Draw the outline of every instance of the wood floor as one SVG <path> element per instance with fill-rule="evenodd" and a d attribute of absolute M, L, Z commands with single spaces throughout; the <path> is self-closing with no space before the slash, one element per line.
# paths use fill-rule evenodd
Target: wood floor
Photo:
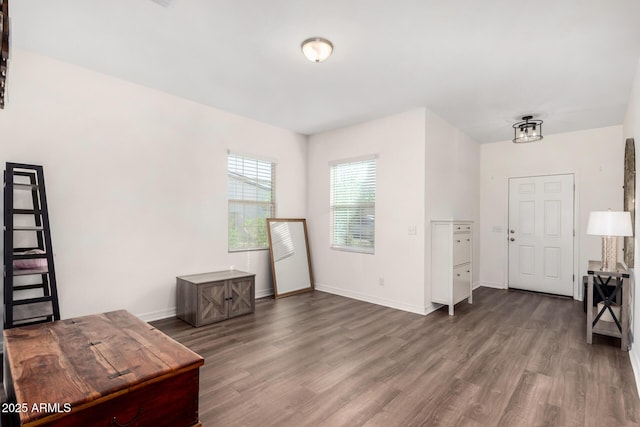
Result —
<path fill-rule="evenodd" d="M 640 425 L 640 405 L 628 354 L 619 350 L 619 340 L 595 337 L 593 346 L 585 343 L 585 317 L 580 302 L 523 292 L 480 288 L 474 295 L 474 304 L 459 303 L 452 318 L 442 309 L 425 317 L 320 292 L 258 303 L 254 314 L 195 329 L 178 319 L 166 319 L 153 324 L 204 357 L 206 361 L 200 372 L 200 419 L 204 426 L 429 426 L 621 426 Z"/>

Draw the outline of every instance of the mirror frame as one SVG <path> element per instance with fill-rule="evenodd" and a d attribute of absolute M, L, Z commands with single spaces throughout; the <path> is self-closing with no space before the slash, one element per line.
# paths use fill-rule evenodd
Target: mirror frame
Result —
<path fill-rule="evenodd" d="M 272 277 L 275 299 L 307 292 L 312 292 L 314 289 L 314 283 L 311 265 L 306 219 L 302 218 L 267 218 L 267 231 L 270 257 L 272 272 Z M 309 288 L 304 288 L 282 293 L 278 293 L 277 282 L 277 273 L 275 267 L 271 233 L 271 223 L 275 223 L 277 222 L 297 222 L 302 223 L 303 227 L 306 253 L 310 284 Z"/>
<path fill-rule="evenodd" d="M 624 211 L 630 211 L 633 236 L 623 238 L 623 242 L 624 260 L 629 268 L 633 268 L 635 255 L 634 238 L 636 232 L 635 227 L 635 213 L 636 173 L 635 146 L 633 138 L 628 138 L 625 142 L 624 171 Z"/>

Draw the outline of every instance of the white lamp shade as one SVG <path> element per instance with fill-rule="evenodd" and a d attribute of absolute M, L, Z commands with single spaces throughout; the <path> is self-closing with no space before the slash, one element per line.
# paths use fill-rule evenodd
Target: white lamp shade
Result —
<path fill-rule="evenodd" d="M 587 230 L 587 235 L 612 236 L 632 236 L 633 234 L 630 213 L 625 211 L 623 212 L 607 211 L 598 211 L 592 212 L 590 214 Z"/>
<path fill-rule="evenodd" d="M 302 50 L 304 54 L 310 61 L 315 62 L 321 62 L 327 59 L 331 55 L 333 48 L 333 44 L 328 40 L 323 38 L 315 37 L 305 40 L 302 44 Z"/>

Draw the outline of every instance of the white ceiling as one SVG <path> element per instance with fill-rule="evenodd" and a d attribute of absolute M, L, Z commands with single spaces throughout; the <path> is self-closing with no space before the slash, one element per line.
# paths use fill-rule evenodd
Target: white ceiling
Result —
<path fill-rule="evenodd" d="M 11 0 L 12 47 L 29 50 L 304 134 L 312 134 L 424 105 L 481 143 L 512 139 L 511 124 L 521 115 L 532 113 L 543 118 L 545 134 L 622 124 L 640 52 L 640 1 L 634 0 L 267 0 Z M 311 63 L 301 54 L 300 42 L 313 35 L 328 38 L 334 43 L 334 53 L 325 63 Z"/>

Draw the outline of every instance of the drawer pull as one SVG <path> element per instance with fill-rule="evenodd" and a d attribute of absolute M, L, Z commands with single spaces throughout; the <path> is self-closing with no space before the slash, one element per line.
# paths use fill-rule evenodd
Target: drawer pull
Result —
<path fill-rule="evenodd" d="M 458 243 L 462 242 L 460 240 L 456 240 L 457 244 Z"/>
<path fill-rule="evenodd" d="M 465 240 L 468 242 L 471 240 L 469 238 Z"/>
<path fill-rule="evenodd" d="M 141 406 L 136 413 L 132 420 L 127 423 L 122 424 L 117 421 L 117 417 L 114 417 L 111 423 L 113 425 L 119 427 L 126 427 L 130 426 L 136 422 L 144 409 Z"/>
<path fill-rule="evenodd" d="M 459 273 L 457 273 L 457 276 L 459 277 L 462 275 Z"/>

